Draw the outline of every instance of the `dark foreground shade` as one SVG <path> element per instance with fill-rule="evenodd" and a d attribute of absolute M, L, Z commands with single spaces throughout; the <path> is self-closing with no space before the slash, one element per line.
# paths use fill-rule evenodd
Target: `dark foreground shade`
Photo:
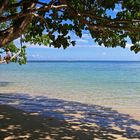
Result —
<path fill-rule="evenodd" d="M 60 140 L 62 139 L 67 140 L 93 140 L 94 138 L 101 139 L 109 140 L 113 140 L 117 138 L 122 140 L 125 139 L 140 139 L 140 121 L 132 119 L 129 115 L 120 113 L 110 108 L 105 107 L 101 106 L 84 104 L 76 102 L 72 102 L 58 99 L 52 99 L 45 97 L 41 96 L 33 97 L 27 95 L 17 94 L 13 95 L 7 94 L 0 94 L 0 139 L 8 138 L 11 139 L 30 139 L 45 140 L 49 139 Z"/>

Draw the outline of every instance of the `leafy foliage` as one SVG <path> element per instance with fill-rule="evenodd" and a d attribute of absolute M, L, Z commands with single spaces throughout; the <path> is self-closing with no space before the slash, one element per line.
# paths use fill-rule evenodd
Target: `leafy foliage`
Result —
<path fill-rule="evenodd" d="M 58 0 L 42 1 L 36 0 L 32 1 L 12 0 L 5 0 L 4 2 L 0 1 L 1 8 L 0 13 L 0 48 L 4 49 L 9 48 L 12 53 L 16 53 L 18 50 L 18 46 L 13 45 L 12 41 L 22 35 L 22 42 L 28 42 L 32 44 L 36 44 L 48 46 L 58 48 L 63 47 L 64 49 L 71 45 L 75 46 L 76 42 L 73 40 L 71 40 L 70 32 L 75 33 L 78 37 L 82 38 L 83 31 L 89 32 L 91 36 L 99 45 L 103 45 L 106 47 L 115 47 L 119 46 L 125 48 L 128 38 L 129 38 L 132 44 L 131 50 L 137 53 L 140 51 L 140 0 L 129 0 L 125 1 L 121 0 L 110 0 L 112 1 L 104 0 Z M 26 57 L 25 48 L 24 46 L 22 52 L 20 55 L 18 61 L 20 63 L 26 63 Z"/>

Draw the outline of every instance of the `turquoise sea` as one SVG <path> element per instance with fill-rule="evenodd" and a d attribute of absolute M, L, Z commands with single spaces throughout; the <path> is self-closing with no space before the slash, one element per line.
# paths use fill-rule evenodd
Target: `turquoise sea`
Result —
<path fill-rule="evenodd" d="M 56 98 L 63 99 L 71 101 L 77 101 L 83 103 L 98 105 L 109 106 L 115 109 L 123 110 L 128 110 L 128 113 L 135 113 L 140 116 L 140 106 L 139 108 L 140 100 L 140 62 L 116 61 L 49 61 L 43 62 L 29 62 L 25 65 L 21 66 L 17 64 L 0 64 L 0 93 L 6 93 L 29 94 L 34 96 L 38 95 L 45 96 L 52 98 Z"/>

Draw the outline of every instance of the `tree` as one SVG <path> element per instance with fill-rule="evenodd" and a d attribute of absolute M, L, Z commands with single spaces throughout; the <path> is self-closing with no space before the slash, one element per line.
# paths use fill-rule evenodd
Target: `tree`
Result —
<path fill-rule="evenodd" d="M 13 40 L 14 40 L 20 37 L 22 42 L 29 42 L 32 44 L 42 44 L 46 45 L 53 46 L 57 48 L 63 47 L 64 49 L 71 45 L 75 46 L 75 41 L 72 41 L 69 32 L 74 32 L 78 37 L 82 37 L 83 31 L 88 31 L 94 40 L 96 42 L 100 45 L 104 45 L 106 47 L 113 47 L 120 46 L 124 48 L 126 47 L 126 43 L 129 38 L 132 44 L 131 49 L 136 53 L 140 51 L 140 0 L 126 0 L 128 1 L 120 0 L 110 0 L 112 1 L 104 0 L 41 0 L 0 0 L 0 47 L 3 51 L 8 47 L 12 53 L 18 52 L 18 48 L 14 45 Z M 25 51 L 22 51 L 21 55 L 25 57 Z"/>

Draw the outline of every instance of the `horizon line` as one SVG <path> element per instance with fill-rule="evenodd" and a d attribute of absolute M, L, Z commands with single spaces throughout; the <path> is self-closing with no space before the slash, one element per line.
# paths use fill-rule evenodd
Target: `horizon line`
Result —
<path fill-rule="evenodd" d="M 27 62 L 140 62 L 140 60 L 27 60 Z"/>

